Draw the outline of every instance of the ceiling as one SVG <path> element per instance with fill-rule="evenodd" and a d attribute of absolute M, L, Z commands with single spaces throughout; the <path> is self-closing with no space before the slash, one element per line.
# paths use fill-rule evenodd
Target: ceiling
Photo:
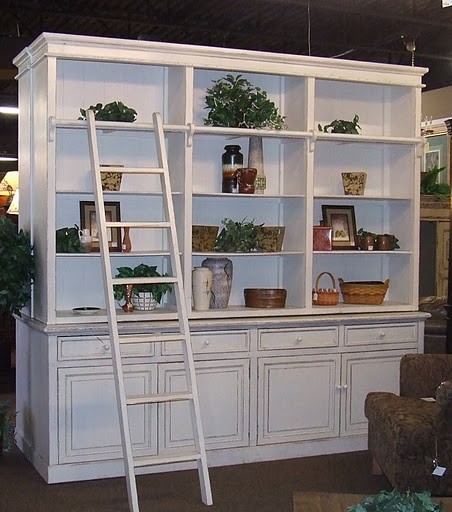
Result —
<path fill-rule="evenodd" d="M 0 10 L 1 19 L 0 34 L 0 104 L 17 104 L 17 85 L 14 79 L 15 69 L 12 63 L 14 56 L 44 31 L 184 43 L 360 60 L 407 65 L 412 65 L 412 56 L 416 66 L 427 67 L 431 70 L 424 78 L 427 91 L 452 85 L 452 7 L 442 8 L 442 0 L 91 0 L 2 0 Z M 17 144 L 17 122 L 0 115 L 0 150 L 11 151 Z"/>

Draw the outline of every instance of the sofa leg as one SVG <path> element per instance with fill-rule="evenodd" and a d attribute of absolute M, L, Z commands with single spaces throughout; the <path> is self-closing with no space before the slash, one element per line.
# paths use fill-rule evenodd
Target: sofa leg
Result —
<path fill-rule="evenodd" d="M 372 455 L 371 473 L 373 475 L 382 475 L 383 473 L 380 467 L 380 466 L 374 457 Z"/>

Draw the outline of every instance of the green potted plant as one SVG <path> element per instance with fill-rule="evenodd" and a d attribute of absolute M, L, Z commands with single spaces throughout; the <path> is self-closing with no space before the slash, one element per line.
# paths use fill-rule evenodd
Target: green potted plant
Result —
<path fill-rule="evenodd" d="M 329 124 L 323 127 L 318 123 L 318 130 L 321 132 L 330 133 L 353 134 L 359 134 L 359 130 L 362 130 L 358 123 L 359 117 L 356 113 L 352 121 L 348 121 L 340 119 L 336 119 Z"/>
<path fill-rule="evenodd" d="M 89 107 L 89 109 L 94 111 L 95 117 L 96 120 L 105 121 L 130 122 L 135 122 L 137 113 L 133 108 L 128 107 L 119 101 L 114 101 L 105 105 L 98 103 Z M 79 120 L 86 120 L 86 109 L 80 108 L 80 115 Z"/>
<path fill-rule="evenodd" d="M 132 302 L 135 309 L 153 309 L 161 302 L 164 295 L 172 290 L 172 285 L 165 283 L 152 283 L 150 284 L 136 284 L 132 286 Z M 157 270 L 157 266 L 150 266 L 142 263 L 133 268 L 129 267 L 118 267 L 117 271 L 116 278 L 145 277 L 164 277 L 168 274 L 160 274 Z M 114 296 L 117 301 L 127 300 L 126 293 L 126 287 L 122 285 L 114 285 Z M 149 297 L 145 296 L 149 293 Z"/>
<path fill-rule="evenodd" d="M 285 128 L 285 118 L 280 115 L 276 106 L 268 97 L 266 92 L 253 85 L 241 75 L 234 76 L 229 74 L 222 78 L 213 81 L 214 85 L 207 90 L 205 101 L 209 112 L 204 121 L 206 125 L 245 128 L 262 128 L 281 129 Z"/>
<path fill-rule="evenodd" d="M 433 502 L 430 493 L 425 491 L 420 493 L 412 492 L 401 493 L 398 491 L 394 490 L 392 491 L 382 491 L 375 496 L 371 496 L 367 497 L 358 504 L 348 507 L 347 512 L 393 512 L 397 511 L 402 512 L 442 512 L 443 508 L 442 504 Z"/>
<path fill-rule="evenodd" d="M 0 456 L 3 452 L 7 452 L 11 450 L 14 433 L 14 415 L 12 411 L 12 404 L 11 400 L 2 400 L 0 403 Z"/>
<path fill-rule="evenodd" d="M 235 221 L 229 218 L 222 219 L 223 226 L 217 238 L 215 245 L 215 251 L 220 252 L 246 252 L 257 251 L 259 245 L 258 241 L 259 227 L 263 225 L 258 225 L 254 224 L 254 221 L 247 221 L 244 219 L 241 221 Z"/>
<path fill-rule="evenodd" d="M 443 199 L 450 196 L 451 191 L 451 187 L 446 183 L 439 183 L 437 182 L 439 174 L 445 170 L 445 167 L 434 166 L 427 171 L 421 174 L 421 182 L 420 191 L 421 195 L 430 195 L 438 197 L 439 199 Z"/>
<path fill-rule="evenodd" d="M 9 218 L 4 218 L 0 220 L 0 314 L 14 314 L 21 315 L 20 311 L 29 301 L 31 297 L 31 285 L 35 272 L 33 252 L 33 248 L 31 244 L 29 234 L 18 228 Z"/>

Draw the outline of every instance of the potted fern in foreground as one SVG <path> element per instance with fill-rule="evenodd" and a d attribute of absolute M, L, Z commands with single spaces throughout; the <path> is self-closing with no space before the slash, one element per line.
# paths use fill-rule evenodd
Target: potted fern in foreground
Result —
<path fill-rule="evenodd" d="M 371 496 L 367 497 L 359 503 L 348 508 L 346 512 L 441 512 L 444 510 L 442 504 L 433 502 L 430 493 L 426 491 L 420 493 L 412 492 L 401 493 L 398 491 L 395 490 L 391 491 L 382 491 L 375 496 Z"/>

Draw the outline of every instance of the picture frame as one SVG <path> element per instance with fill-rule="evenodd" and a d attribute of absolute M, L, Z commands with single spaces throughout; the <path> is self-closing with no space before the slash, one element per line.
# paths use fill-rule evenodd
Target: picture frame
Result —
<path fill-rule="evenodd" d="M 436 133 L 425 136 L 425 149 L 423 154 L 422 171 L 427 172 L 436 166 L 440 168 L 445 167 L 444 171 L 440 173 L 437 178 L 437 182 L 442 183 L 450 183 L 450 158 L 447 132 L 442 133 Z"/>
<path fill-rule="evenodd" d="M 344 205 L 322 205 L 322 210 L 323 226 L 328 226 L 332 228 L 332 250 L 353 250 L 358 248 L 356 224 L 354 206 Z"/>
<path fill-rule="evenodd" d="M 99 252 L 100 248 L 96 218 L 95 201 L 80 201 L 80 229 L 88 229 L 92 239 L 92 243 L 91 252 Z M 121 252 L 122 248 L 121 237 L 121 228 L 108 228 L 108 240 L 109 250 L 112 252 Z M 120 222 L 120 202 L 106 202 L 104 202 L 106 217 L 108 222 Z"/>

